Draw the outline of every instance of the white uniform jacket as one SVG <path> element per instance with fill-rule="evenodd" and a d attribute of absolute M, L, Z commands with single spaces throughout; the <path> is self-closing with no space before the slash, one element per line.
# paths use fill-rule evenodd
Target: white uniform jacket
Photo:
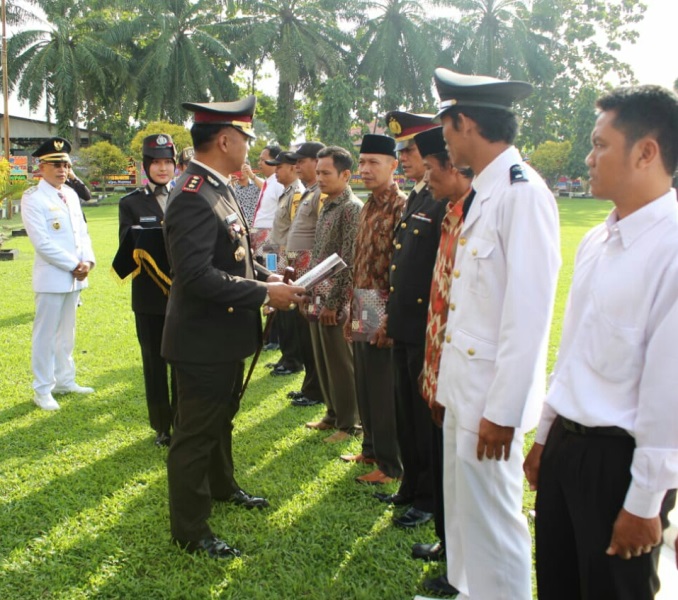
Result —
<path fill-rule="evenodd" d="M 560 261 L 559 222 L 557 206 L 553 196 L 539 175 L 523 161 L 517 149 L 511 146 L 490 163 L 476 178 L 473 184 L 476 194 L 460 234 L 453 273 L 445 341 L 441 360 L 437 400 L 451 411 L 462 428 L 477 432 L 482 416 L 499 425 L 528 430 L 537 425 L 545 390 L 545 378 L 548 338 Z"/>
<path fill-rule="evenodd" d="M 27 190 L 22 197 L 21 206 L 22 219 L 29 237 L 35 249 L 35 258 L 33 272 L 33 288 L 35 292 L 48 293 L 65 293 L 79 290 L 88 286 L 87 279 L 79 281 L 70 273 L 82 261 L 95 263 L 95 259 L 87 228 L 76 192 L 64 184 L 60 190 L 67 200 L 65 204 L 59 196 L 57 190 L 43 179 L 36 186 Z"/>

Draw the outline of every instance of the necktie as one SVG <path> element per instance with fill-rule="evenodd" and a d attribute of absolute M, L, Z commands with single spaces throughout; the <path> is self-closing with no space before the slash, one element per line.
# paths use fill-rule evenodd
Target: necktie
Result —
<path fill-rule="evenodd" d="M 471 191 L 465 200 L 463 206 L 463 220 L 466 220 L 469 211 L 476 194 L 476 192 L 472 187 Z"/>
<path fill-rule="evenodd" d="M 59 197 L 65 205 L 68 205 L 67 199 L 65 195 L 60 191 L 57 191 L 57 193 Z"/>
<path fill-rule="evenodd" d="M 159 204 L 164 214 L 165 212 L 167 199 L 168 195 L 167 190 L 165 186 L 157 186 L 154 193 Z"/>
<path fill-rule="evenodd" d="M 255 208 L 255 209 L 252 221 L 253 227 L 256 220 L 256 217 L 262 201 L 265 191 L 267 187 L 267 182 L 265 179 Z"/>

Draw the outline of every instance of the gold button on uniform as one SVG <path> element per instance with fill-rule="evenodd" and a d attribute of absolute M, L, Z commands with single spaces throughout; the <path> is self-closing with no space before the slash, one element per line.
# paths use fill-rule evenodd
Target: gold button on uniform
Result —
<path fill-rule="evenodd" d="M 397 246 L 395 246 L 397 250 L 399 250 L 403 247 L 402 246 L 399 242 L 398 244 L 395 245 Z"/>
<path fill-rule="evenodd" d="M 418 235 L 419 234 L 419 230 L 417 229 L 416 229 L 413 231 L 414 235 Z"/>
<path fill-rule="evenodd" d="M 404 229 L 407 227 L 407 224 L 403 222 L 402 224 L 401 222 L 401 228 Z"/>
<path fill-rule="evenodd" d="M 447 343 L 451 343 L 452 338 L 451 335 L 448 334 L 445 339 Z"/>
<path fill-rule="evenodd" d="M 460 271 L 458 270 L 454 270 L 453 275 L 455 278 L 459 278 L 460 276 Z"/>
<path fill-rule="evenodd" d="M 467 350 L 469 356 L 473 356 L 477 353 L 476 352 L 474 348 L 469 348 L 468 351 Z"/>
<path fill-rule="evenodd" d="M 478 250 L 474 248 L 472 251 L 472 254 L 473 256 L 477 256 L 478 252 Z"/>
<path fill-rule="evenodd" d="M 455 303 L 450 303 L 450 306 L 449 307 L 451 311 L 455 311 L 456 310 L 456 306 Z"/>
<path fill-rule="evenodd" d="M 392 285 L 390 288 L 390 292 L 394 292 L 394 288 Z"/>
<path fill-rule="evenodd" d="M 391 266 L 391 270 L 394 271 L 396 270 L 396 266 L 395 264 Z"/>
<path fill-rule="evenodd" d="M 422 304 L 423 303 L 423 299 L 422 298 L 418 298 L 417 301 L 418 304 Z"/>
<path fill-rule="evenodd" d="M 459 245 L 464 246 L 466 244 L 467 240 L 467 239 L 463 237 L 459 239 Z"/>
<path fill-rule="evenodd" d="M 232 313 L 234 312 L 234 308 L 232 307 L 228 307 L 227 311 L 228 313 Z"/>

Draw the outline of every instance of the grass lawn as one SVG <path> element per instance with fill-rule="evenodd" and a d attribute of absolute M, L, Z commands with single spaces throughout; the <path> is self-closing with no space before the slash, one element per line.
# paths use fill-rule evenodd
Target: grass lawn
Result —
<path fill-rule="evenodd" d="M 85 208 L 98 261 L 78 312 L 76 355 L 78 382 L 97 389 L 90 397 L 60 396 L 61 410 L 54 413 L 38 410 L 32 402 L 30 351 L 33 305 L 31 286 L 32 249 L 27 238 L 11 238 L 3 247 L 20 249 L 17 261 L 0 262 L 0 587 L 0 598 L 11 600 L 37 598 L 121 598 L 354 599 L 405 600 L 421 592 L 421 579 L 439 574 L 442 567 L 410 559 L 411 544 L 436 540 L 432 524 L 412 533 L 398 530 L 389 523 L 395 511 L 372 498 L 373 488 L 355 483 L 353 478 L 368 469 L 338 461 L 339 453 L 359 450 L 359 440 L 331 446 L 322 442 L 323 434 L 305 429 L 302 424 L 322 416 L 322 408 L 292 408 L 284 395 L 300 386 L 301 376 L 270 378 L 264 365 L 278 355 L 264 352 L 236 421 L 234 450 L 238 480 L 245 490 L 270 498 L 271 508 L 253 513 L 233 506 L 215 505 L 210 523 L 215 532 L 244 552 L 240 559 L 217 561 L 191 556 L 170 545 L 165 450 L 154 447 L 145 406 L 140 358 L 127 286 L 117 283 L 108 270 L 117 246 L 117 206 Z M 586 230 L 603 219 L 611 205 L 588 199 L 561 199 L 563 261 L 552 338 L 549 368 L 555 355 L 575 249 Z M 533 497 L 526 494 L 525 511 L 531 509 Z"/>

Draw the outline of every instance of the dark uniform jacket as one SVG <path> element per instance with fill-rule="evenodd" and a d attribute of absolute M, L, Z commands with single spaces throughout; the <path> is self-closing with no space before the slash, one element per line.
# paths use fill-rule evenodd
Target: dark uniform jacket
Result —
<path fill-rule="evenodd" d="M 164 216 L 161 208 L 150 188 L 146 186 L 135 190 L 121 199 L 119 206 L 119 238 L 121 246 L 128 252 L 132 252 L 136 244 L 130 244 L 125 238 L 132 227 L 141 227 L 145 229 L 155 229 L 154 234 L 146 234 L 146 241 L 145 248 L 161 271 L 169 276 L 167 259 L 161 229 Z M 166 310 L 167 296 L 144 268 L 140 268 L 138 275 L 132 279 L 132 308 L 136 313 L 164 315 Z"/>
<path fill-rule="evenodd" d="M 260 310 L 267 293 L 267 286 L 254 278 L 266 279 L 270 273 L 257 265 L 255 273 L 246 221 L 231 187 L 199 164 L 192 161 L 172 191 L 168 200 L 164 224 L 166 244 L 173 280 L 166 316 L 161 355 L 170 362 L 215 363 L 240 360 L 254 353 L 262 335 Z"/>
<path fill-rule="evenodd" d="M 387 335 L 399 342 L 424 345 L 425 341 L 427 314 L 433 270 L 441 233 L 441 226 L 446 210 L 447 201 L 436 202 L 425 185 L 415 196 L 409 199 L 395 232 L 394 249 L 391 263 L 389 296 L 386 307 L 387 315 Z"/>

